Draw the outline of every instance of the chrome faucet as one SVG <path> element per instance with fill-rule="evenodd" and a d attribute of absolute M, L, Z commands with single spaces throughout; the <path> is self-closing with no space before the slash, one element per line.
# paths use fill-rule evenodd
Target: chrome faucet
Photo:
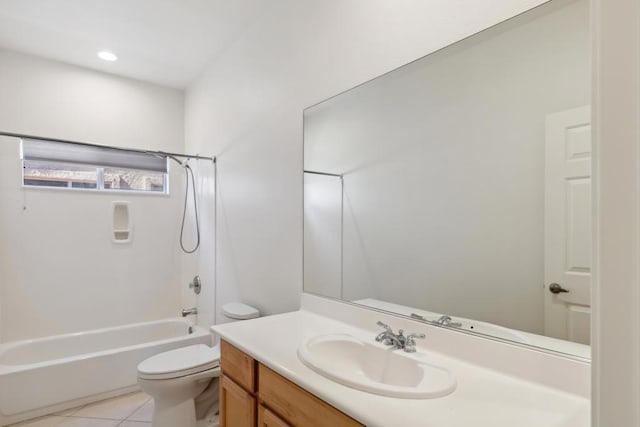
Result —
<path fill-rule="evenodd" d="M 406 336 L 405 337 L 404 332 L 401 328 L 396 335 L 388 325 L 378 320 L 377 324 L 385 329 L 375 337 L 376 341 L 392 347 L 392 349 L 404 349 L 405 352 L 415 352 L 415 338 L 425 338 L 425 334 L 419 334 L 413 333 Z"/>
<path fill-rule="evenodd" d="M 452 318 L 450 316 L 446 315 L 442 315 L 440 318 L 432 322 L 438 325 L 452 327 L 461 327 L 463 323 L 457 322 L 452 322 Z"/>
<path fill-rule="evenodd" d="M 377 335 L 375 338 L 376 341 L 379 342 L 386 340 L 388 335 L 393 335 L 392 329 L 387 325 L 380 321 L 379 322 L 378 320 L 377 325 L 383 327 L 385 330 Z"/>
<path fill-rule="evenodd" d="M 183 318 L 189 315 L 195 315 L 199 312 L 198 311 L 196 307 L 188 309 L 183 309 L 181 313 Z"/>
<path fill-rule="evenodd" d="M 403 330 L 399 330 L 398 334 L 393 333 L 392 329 L 387 325 L 378 320 L 377 325 L 383 327 L 385 330 L 377 335 L 375 339 L 379 342 L 382 342 L 386 345 L 391 346 L 395 349 L 399 349 L 404 348 L 406 338 L 403 334 Z"/>

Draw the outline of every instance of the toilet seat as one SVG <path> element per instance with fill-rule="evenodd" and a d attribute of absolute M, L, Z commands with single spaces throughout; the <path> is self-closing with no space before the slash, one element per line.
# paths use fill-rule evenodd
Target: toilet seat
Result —
<path fill-rule="evenodd" d="M 194 374 L 215 368 L 219 366 L 220 352 L 219 346 L 209 347 L 203 344 L 198 344 L 172 350 L 155 355 L 141 362 L 138 366 L 138 378 L 156 380 L 176 378 Z"/>

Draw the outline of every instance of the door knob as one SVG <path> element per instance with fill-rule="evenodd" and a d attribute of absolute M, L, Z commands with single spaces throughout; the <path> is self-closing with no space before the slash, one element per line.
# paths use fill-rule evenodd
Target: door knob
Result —
<path fill-rule="evenodd" d="M 557 283 L 553 283 L 549 285 L 549 291 L 554 294 L 564 293 L 568 293 L 570 291 L 563 288 L 562 287 L 562 286 Z"/>

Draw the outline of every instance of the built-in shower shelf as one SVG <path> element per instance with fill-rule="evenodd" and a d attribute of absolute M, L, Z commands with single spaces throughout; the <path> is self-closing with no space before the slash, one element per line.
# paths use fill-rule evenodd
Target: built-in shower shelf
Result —
<path fill-rule="evenodd" d="M 113 233 L 114 237 L 114 241 L 119 242 L 128 242 L 130 239 L 130 230 L 114 230 Z"/>
<path fill-rule="evenodd" d="M 129 206 L 129 202 L 121 201 L 113 201 L 113 216 L 112 237 L 113 243 L 127 243 L 131 241 L 132 235 L 131 218 Z"/>

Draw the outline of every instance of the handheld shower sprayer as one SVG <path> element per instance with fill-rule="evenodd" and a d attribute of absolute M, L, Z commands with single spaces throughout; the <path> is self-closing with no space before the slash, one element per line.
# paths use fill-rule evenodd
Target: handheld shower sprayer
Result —
<path fill-rule="evenodd" d="M 189 158 L 183 162 L 171 155 L 165 155 L 179 164 L 185 171 L 185 195 L 183 211 L 180 234 L 180 246 L 183 252 L 190 254 L 196 252 L 200 245 L 200 231 L 198 210 L 195 180 L 193 171 L 189 164 L 188 165 Z M 184 231 L 187 206 L 189 191 L 189 178 L 191 178 L 195 221 L 196 231 L 196 241 L 195 246 L 191 249 L 186 249 L 184 242 Z"/>

